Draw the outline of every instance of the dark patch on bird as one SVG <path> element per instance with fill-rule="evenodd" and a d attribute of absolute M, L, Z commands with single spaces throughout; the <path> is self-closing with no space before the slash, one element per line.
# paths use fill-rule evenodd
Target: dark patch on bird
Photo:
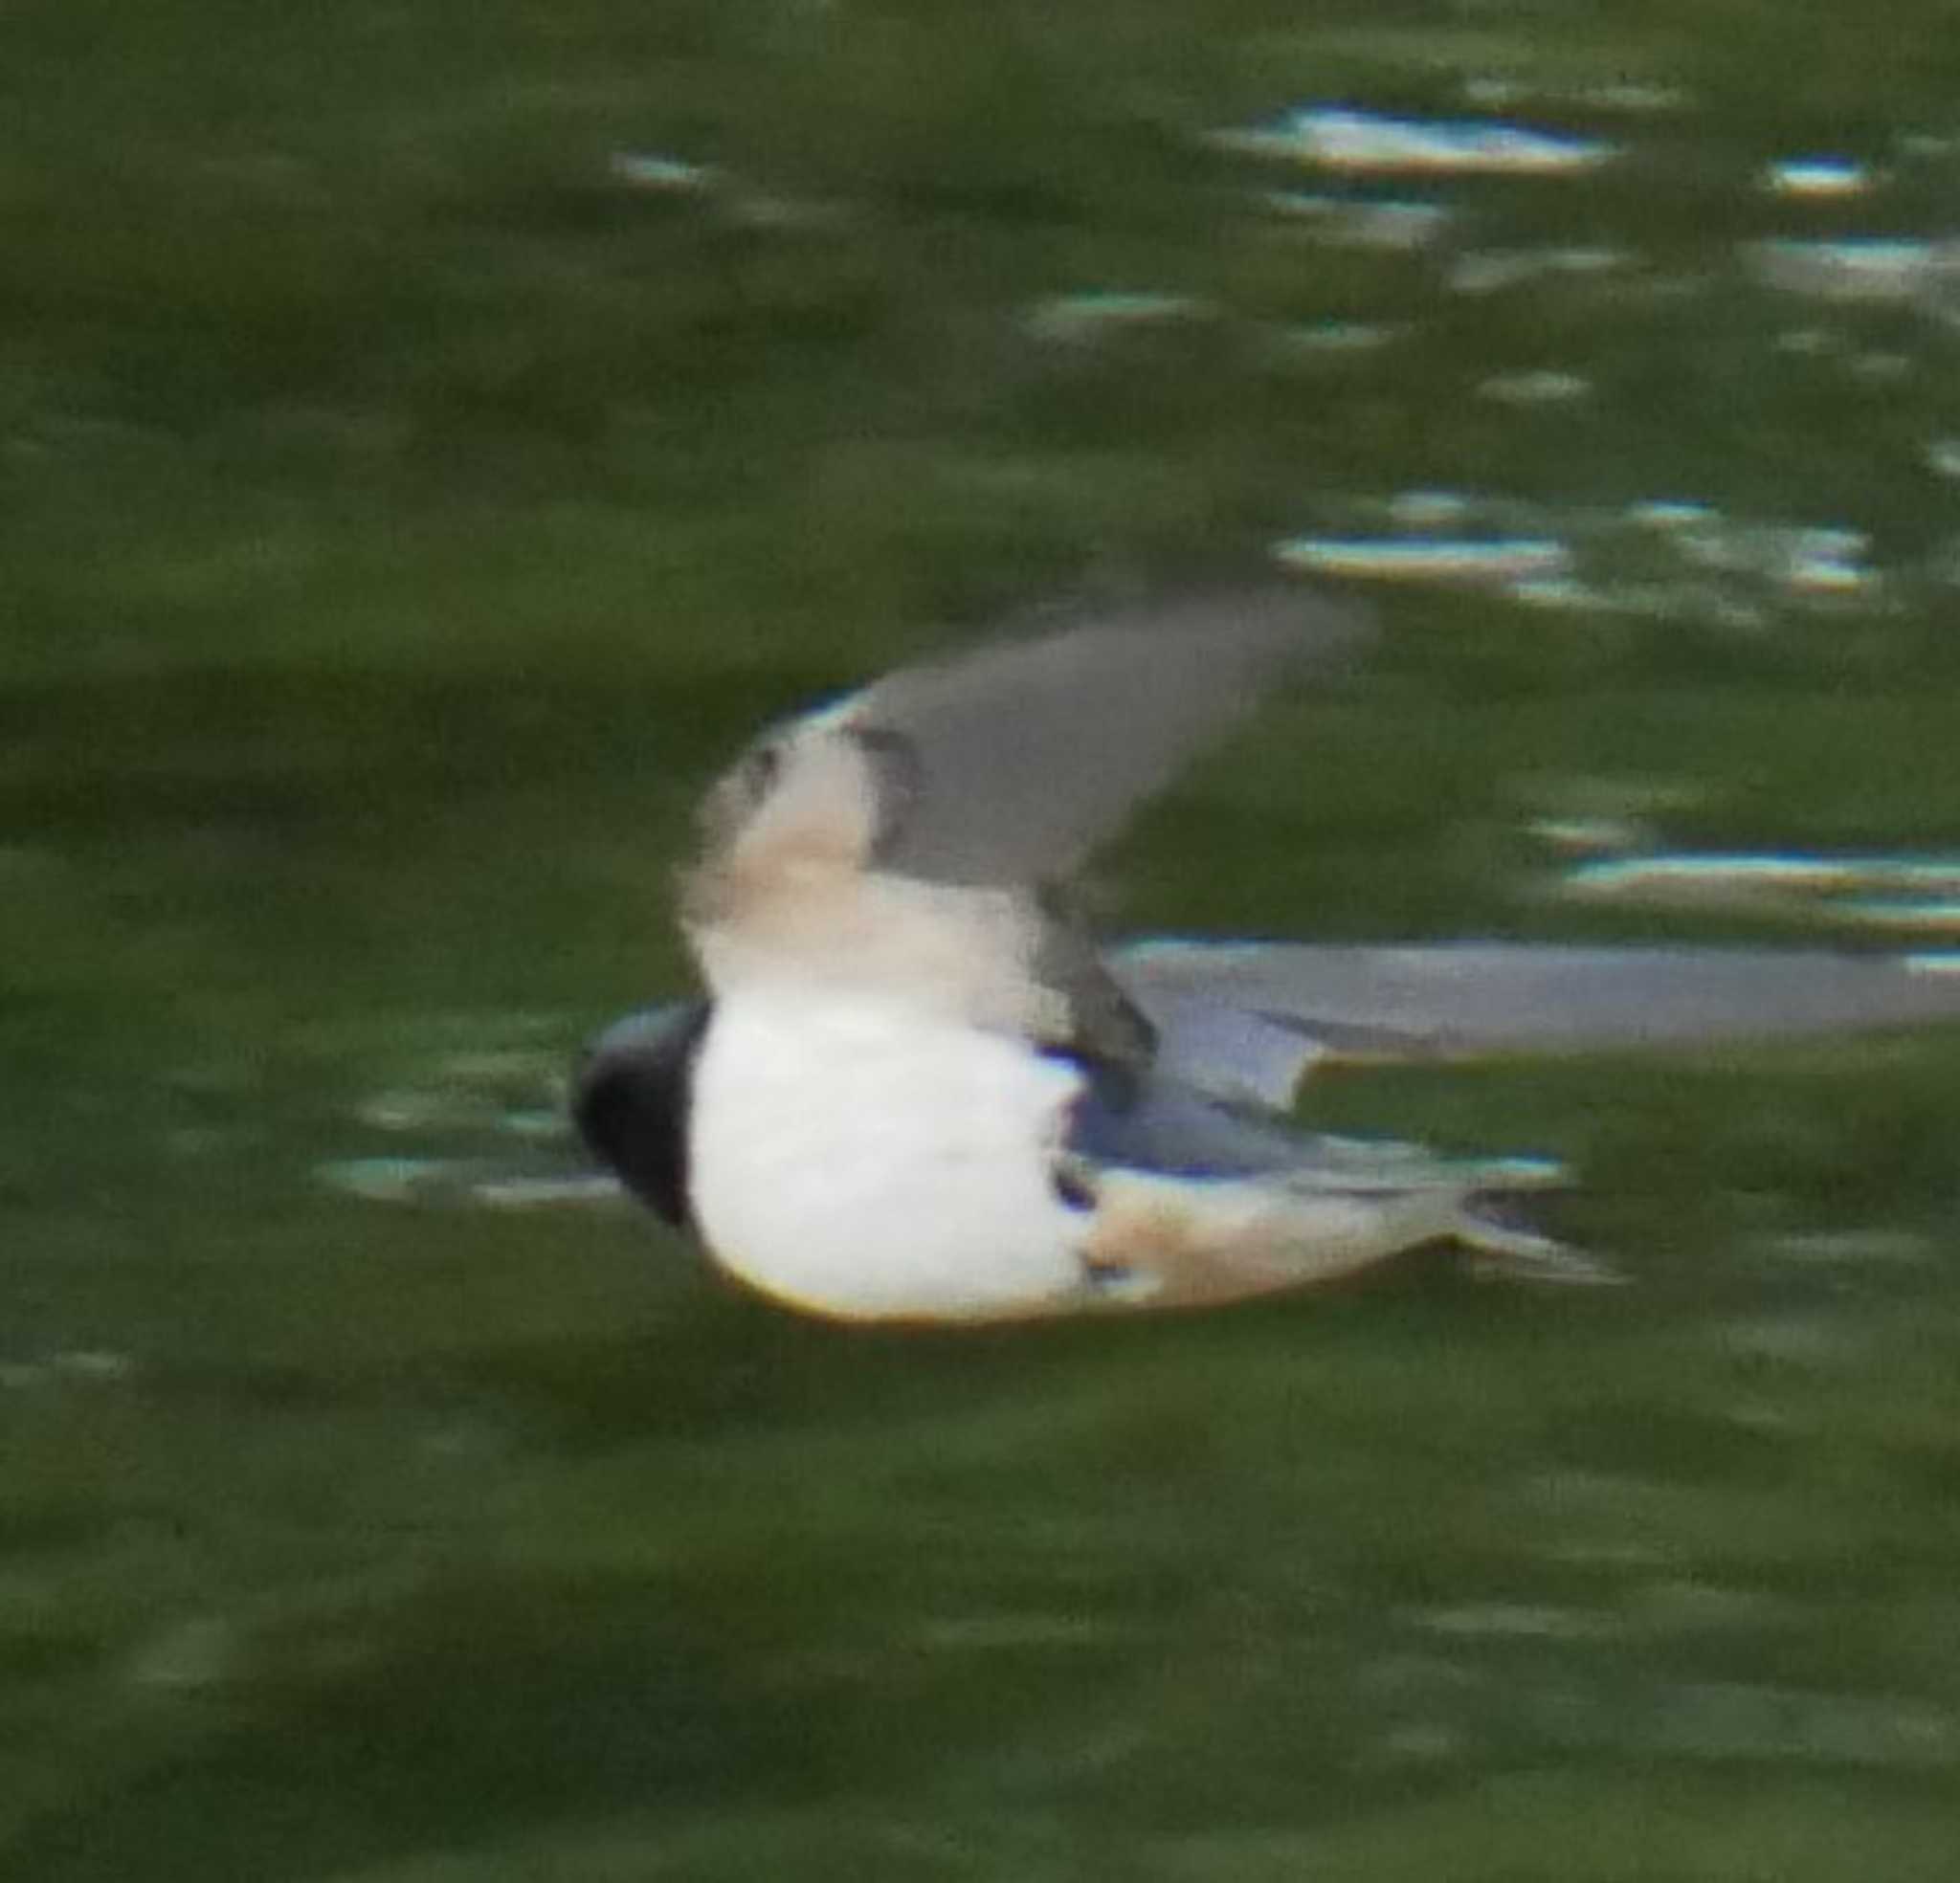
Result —
<path fill-rule="evenodd" d="M 1123 1067 L 1104 1066 L 1063 1053 L 1082 1070 L 1084 1083 L 1068 1111 L 1062 1150 L 1095 1168 L 1117 1167 L 1192 1179 L 1259 1178 L 1280 1175 L 1311 1161 L 1313 1143 L 1276 1122 L 1167 1079 L 1153 1078 L 1140 1089 Z"/>
<path fill-rule="evenodd" d="M 1080 1161 L 1073 1159 L 1061 1159 L 1051 1167 L 1050 1181 L 1055 1196 L 1069 1209 L 1083 1212 L 1093 1211 L 1097 1207 L 1098 1198 L 1092 1176 Z"/>
<path fill-rule="evenodd" d="M 1125 1060 L 1108 1058 L 1074 1038 L 1034 1042 L 1039 1056 L 1068 1065 L 1081 1076 L 1082 1088 L 1070 1105 L 1070 1146 L 1077 1145 L 1079 1131 L 1084 1120 L 1119 1116 L 1134 1108 L 1145 1090 L 1140 1070 Z M 1096 1126 L 1089 1125 L 1093 1137 Z"/>
<path fill-rule="evenodd" d="M 871 841 L 867 861 L 875 867 L 890 863 L 924 790 L 924 772 L 916 742 L 897 730 L 874 726 L 848 727 L 848 735 L 871 762 L 876 777 L 877 826 Z"/>
<path fill-rule="evenodd" d="M 689 1196 L 689 1119 L 694 1070 L 712 1016 L 712 1004 L 701 1000 L 648 1019 L 635 1032 L 634 1021 L 610 1030 L 591 1048 L 575 1074 L 570 1111 L 586 1144 L 619 1176 L 629 1190 L 674 1229 L 696 1230 Z"/>
<path fill-rule="evenodd" d="M 1127 1080 L 1132 1095 L 1140 1089 L 1158 1050 L 1156 1028 L 1110 972 L 1086 921 L 1066 889 L 1046 883 L 1035 889 L 1036 906 L 1042 919 L 1031 971 L 1036 984 L 1063 994 L 1072 1022 L 1065 1047 L 1078 1056 Z"/>
<path fill-rule="evenodd" d="M 1113 1291 L 1125 1288 L 1136 1279 L 1136 1271 L 1129 1264 L 1104 1257 L 1083 1256 L 1080 1260 L 1083 1280 L 1092 1291 Z"/>

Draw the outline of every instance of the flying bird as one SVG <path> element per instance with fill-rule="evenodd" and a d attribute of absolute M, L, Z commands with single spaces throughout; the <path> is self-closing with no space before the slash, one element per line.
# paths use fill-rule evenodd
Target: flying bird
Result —
<path fill-rule="evenodd" d="M 1288 679 L 1343 666 L 1370 636 L 1362 614 L 1281 586 L 1153 602 L 910 667 L 759 736 L 704 797 L 696 856 L 680 875 L 680 918 L 706 996 L 629 1015 L 591 1042 L 574 1079 L 573 1115 L 586 1141 L 637 1197 L 743 1282 L 788 1307 L 845 1320 L 985 1320 L 1212 1303 L 1328 1280 L 1422 1244 L 1454 1240 L 1500 1264 L 1557 1277 L 1598 1278 L 1599 1267 L 1508 1220 L 1503 1200 L 1559 1179 L 1543 1160 L 1449 1160 L 1410 1145 L 1300 1133 L 1286 1119 L 1302 1080 L 1324 1058 L 1570 1052 L 1892 1025 L 1960 1015 L 1960 976 L 1917 973 L 1907 961 L 1798 951 L 1446 944 L 1408 947 L 1157 941 L 1101 950 L 1069 897 L 1071 878 L 1144 798 Z"/>

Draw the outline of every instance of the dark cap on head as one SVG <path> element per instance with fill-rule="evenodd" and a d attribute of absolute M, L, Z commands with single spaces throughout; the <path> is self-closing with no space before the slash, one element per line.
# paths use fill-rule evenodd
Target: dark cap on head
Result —
<path fill-rule="evenodd" d="M 712 1013 L 709 1002 L 674 1003 L 637 1012 L 609 1027 L 589 1045 L 573 1077 L 572 1119 L 588 1146 L 618 1175 L 629 1190 L 672 1227 L 692 1230 L 687 1143 L 693 1071 Z"/>

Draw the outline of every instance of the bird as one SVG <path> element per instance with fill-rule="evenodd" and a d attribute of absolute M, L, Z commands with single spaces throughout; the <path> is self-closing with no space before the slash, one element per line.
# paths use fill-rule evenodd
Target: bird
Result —
<path fill-rule="evenodd" d="M 1568 1052 L 1909 1023 L 1960 1015 L 1960 977 L 1919 974 L 1907 961 L 1806 950 L 1546 945 L 1486 942 L 1365 945 L 1169 938 L 1102 947 L 1081 912 L 1080 870 L 1142 802 L 1284 684 L 1350 668 L 1375 636 L 1370 614 L 1282 581 L 1134 599 L 920 661 L 762 732 L 705 793 L 678 892 L 679 922 L 705 991 L 629 1014 L 589 1043 L 571 1081 L 578 1132 L 631 1193 L 740 1283 L 789 1309 L 838 1321 L 917 1323 L 1030 1320 L 1083 1313 L 1202 1307 L 1328 1282 L 1429 1243 L 1454 1243 L 1506 1272 L 1600 1281 L 1613 1270 L 1517 1222 L 1510 1200 L 1565 1181 L 1545 1158 L 1444 1158 L 1414 1144 L 1301 1132 L 1288 1117 L 1303 1079 L 1328 1059 Z"/>

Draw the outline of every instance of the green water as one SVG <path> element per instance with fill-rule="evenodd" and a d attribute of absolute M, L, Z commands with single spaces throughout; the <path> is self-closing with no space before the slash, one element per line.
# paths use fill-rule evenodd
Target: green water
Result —
<path fill-rule="evenodd" d="M 1302 935 L 1949 939 L 1936 896 L 1882 919 L 1816 900 L 1575 897 L 1575 853 L 1942 858 L 1960 841 L 1960 664 L 1953 644 L 1960 297 L 1939 248 L 1960 183 L 1960 41 L 1943 6 L 1216 5 L 368 4 L 324 9 L 22 0 L 0 36 L 0 1869 L 35 1881 L 689 1877 L 1947 1879 L 1960 1845 L 1960 1037 L 1347 1078 L 1313 1095 L 1318 1117 L 1465 1147 L 1559 1153 L 1582 1175 L 1556 1225 L 1627 1272 L 1622 1290 L 1533 1293 L 1418 1260 L 1367 1287 L 1204 1318 L 919 1339 L 834 1332 L 731 1296 L 643 1217 L 551 1189 L 579 1167 L 553 1121 L 568 1055 L 597 1021 L 683 985 L 664 876 L 701 779 L 756 720 L 1063 585 L 1298 540 L 1531 539 L 1562 552 L 1542 580 L 1379 583 L 1383 653 L 1337 700 L 1286 702 L 1138 828 L 1108 872 L 1136 928 Z M 1497 120 L 1571 141 L 1539 169 L 1297 160 L 1214 138 L 1319 102 L 1424 122 Z M 1767 167 L 1804 156 L 1861 165 L 1818 192 Z"/>

